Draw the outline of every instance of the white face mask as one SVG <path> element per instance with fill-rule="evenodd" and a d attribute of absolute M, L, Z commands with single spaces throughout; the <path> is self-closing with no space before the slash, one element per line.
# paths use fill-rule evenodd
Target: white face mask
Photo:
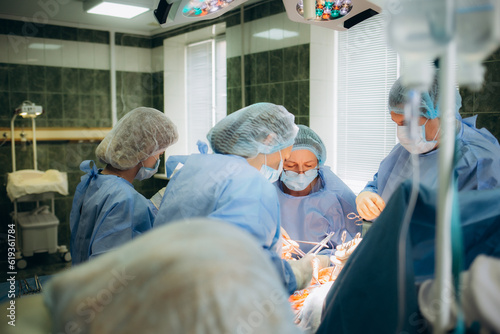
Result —
<path fill-rule="evenodd" d="M 304 173 L 300 174 L 292 171 L 284 171 L 281 175 L 281 181 L 285 184 L 288 189 L 295 191 L 302 191 L 317 177 L 319 169 L 315 168 L 304 172 Z"/>
<path fill-rule="evenodd" d="M 414 141 L 410 139 L 408 126 L 397 126 L 397 136 L 402 146 L 408 151 L 413 154 L 421 154 L 426 153 L 430 151 L 436 147 L 437 143 L 436 139 L 440 129 L 436 133 L 434 138 L 431 142 L 426 140 L 425 130 L 425 126 L 428 122 L 428 118 L 424 124 L 420 126 L 421 130 L 418 133 L 418 138 Z"/>
<path fill-rule="evenodd" d="M 150 168 L 146 167 L 143 165 L 139 170 L 134 179 L 141 181 L 147 179 L 151 178 L 153 175 L 157 173 L 159 167 L 160 161 L 160 159 L 158 159 L 157 158 L 156 163 L 154 168 Z"/>
<path fill-rule="evenodd" d="M 281 151 L 279 151 L 280 153 L 280 161 L 279 166 L 277 170 L 267 166 L 267 159 L 265 154 L 265 163 L 262 165 L 260 169 L 260 173 L 264 175 L 264 177 L 272 183 L 273 183 L 278 180 L 283 169 L 283 161 L 281 157 Z"/>

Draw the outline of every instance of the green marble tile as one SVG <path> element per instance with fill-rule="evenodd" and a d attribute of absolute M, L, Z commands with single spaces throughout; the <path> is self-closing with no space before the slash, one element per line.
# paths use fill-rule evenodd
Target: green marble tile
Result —
<path fill-rule="evenodd" d="M 80 28 L 77 28 L 77 37 L 78 41 L 83 42 L 93 42 L 93 30 Z"/>
<path fill-rule="evenodd" d="M 284 84 L 282 83 L 271 83 L 273 84 L 269 84 L 269 102 L 279 105 L 283 105 L 284 103 Z"/>
<path fill-rule="evenodd" d="M 79 96 L 76 94 L 63 94 L 63 117 L 65 121 L 70 120 L 78 119 L 79 117 L 79 109 L 80 111 L 79 102 Z"/>
<path fill-rule="evenodd" d="M 63 117 L 63 95 L 61 94 L 47 94 L 46 99 L 46 109 L 47 117 L 49 117 L 49 119 L 62 119 Z"/>
<path fill-rule="evenodd" d="M 482 113 L 478 115 L 477 122 L 476 124 L 477 128 L 485 128 L 488 130 L 500 141 L 500 112 L 495 112 L 497 113 Z"/>
<path fill-rule="evenodd" d="M 298 46 L 289 47 L 284 49 L 283 68 L 284 68 L 283 75 L 283 81 L 293 81 L 298 80 L 299 66 L 299 61 L 298 56 L 299 58 Z"/>
<path fill-rule="evenodd" d="M 46 94 L 44 93 L 31 92 L 27 94 L 26 98 L 37 105 L 41 105 L 43 107 L 44 113 L 43 115 L 37 118 L 44 117 L 47 112 L 48 112 L 47 105 Z"/>
<path fill-rule="evenodd" d="M 298 79 L 301 80 L 309 80 L 310 57 L 310 49 L 309 44 L 298 45 Z"/>
<path fill-rule="evenodd" d="M 9 68 L 8 64 L 6 64 L 0 63 L 0 91 L 9 91 L 9 85 L 8 76 Z"/>
<path fill-rule="evenodd" d="M 93 86 L 93 93 L 96 95 L 110 95 L 110 71 L 104 70 L 95 70 L 94 72 L 93 81 L 94 79 Z"/>
<path fill-rule="evenodd" d="M 78 33 L 77 28 L 69 27 L 61 27 L 61 37 L 63 40 L 76 41 L 78 40 Z"/>
<path fill-rule="evenodd" d="M 62 84 L 63 92 L 65 93 L 74 94 L 78 93 L 79 89 L 78 81 L 79 79 L 79 70 L 75 68 L 62 68 Z"/>
<path fill-rule="evenodd" d="M 47 66 L 45 69 L 46 79 L 46 90 L 47 92 L 56 93 L 62 92 L 62 68 L 60 67 Z"/>
<path fill-rule="evenodd" d="M 257 102 L 268 102 L 270 97 L 269 95 L 270 91 L 270 85 L 268 84 L 262 84 L 260 85 L 256 85 L 255 88 L 255 94 L 256 94 L 255 98 Z"/>
<path fill-rule="evenodd" d="M 45 25 L 43 28 L 43 37 L 53 39 L 62 39 L 62 27 L 53 25 Z"/>
<path fill-rule="evenodd" d="M 309 86 L 309 82 L 308 80 L 306 81 L 300 81 L 298 84 L 298 97 L 299 115 L 304 116 L 309 116 L 310 96 Z"/>
<path fill-rule="evenodd" d="M 28 75 L 27 79 L 28 83 L 28 90 L 31 92 L 45 92 L 45 83 L 46 79 L 45 68 L 44 66 L 27 66 Z"/>
<path fill-rule="evenodd" d="M 299 103 L 298 96 L 298 82 L 285 82 L 284 87 L 284 93 L 285 91 L 284 99 L 284 106 L 285 106 L 287 110 L 296 116 L 298 115 L 299 108 L 298 103 Z"/>
<path fill-rule="evenodd" d="M 28 69 L 27 71 L 28 66 L 22 65 L 11 64 L 9 67 L 9 74 L 8 72 L 9 80 L 9 90 L 12 92 L 28 92 Z"/>
<path fill-rule="evenodd" d="M 279 50 L 275 50 L 269 51 L 269 60 L 270 64 L 269 66 L 270 78 L 270 82 L 282 82 L 283 80 L 284 58 L 284 50 L 282 49 L 277 49 Z"/>
<path fill-rule="evenodd" d="M 88 125 L 93 123 L 91 122 L 87 122 L 91 120 L 95 121 L 95 112 L 94 99 L 95 101 L 94 95 L 86 94 L 79 94 L 79 104 L 80 108 L 79 111 L 79 115 L 80 123 L 84 126 L 90 126 Z M 94 125 L 89 125 L 92 126 Z"/>
<path fill-rule="evenodd" d="M 227 88 L 241 87 L 241 57 L 231 57 L 233 58 L 228 58 L 226 63 L 227 83 Z"/>
<path fill-rule="evenodd" d="M 80 93 L 88 94 L 92 94 L 95 92 L 94 87 L 94 85 L 95 71 L 90 69 L 79 69 L 78 72 L 78 80 L 79 82 L 78 89 Z"/>
<path fill-rule="evenodd" d="M 269 68 L 270 70 L 269 61 L 269 52 L 268 51 L 255 54 L 255 76 L 256 84 L 265 84 L 269 83 Z"/>

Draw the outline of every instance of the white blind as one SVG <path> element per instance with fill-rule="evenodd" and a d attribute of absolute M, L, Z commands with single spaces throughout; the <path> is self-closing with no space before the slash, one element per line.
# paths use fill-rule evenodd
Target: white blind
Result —
<path fill-rule="evenodd" d="M 389 49 L 386 43 L 384 23 L 381 16 L 377 15 L 339 34 L 338 94 L 337 162 L 335 170 L 339 176 L 357 195 L 371 179 L 378 169 L 380 162 L 390 151 L 396 143 L 396 125 L 391 121 L 387 106 L 387 99 L 391 86 L 397 78 L 397 56 L 395 52 Z"/>
<path fill-rule="evenodd" d="M 224 39 L 211 39 L 204 41 L 188 45 L 186 53 L 187 115 L 188 153 L 198 153 L 196 143 L 199 139 L 206 142 L 206 135 L 216 122 L 226 116 L 226 74 L 225 57 L 226 44 Z"/>

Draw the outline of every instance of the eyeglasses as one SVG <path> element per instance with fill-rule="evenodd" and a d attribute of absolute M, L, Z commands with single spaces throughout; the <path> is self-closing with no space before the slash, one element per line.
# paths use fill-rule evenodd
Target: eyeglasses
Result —
<path fill-rule="evenodd" d="M 283 170 L 283 171 L 287 176 L 291 177 L 295 177 L 299 175 L 299 174 L 303 174 L 306 176 L 310 176 L 314 175 L 315 171 L 319 170 L 318 166 L 313 168 L 306 171 L 301 172 L 297 172 L 289 170 Z"/>

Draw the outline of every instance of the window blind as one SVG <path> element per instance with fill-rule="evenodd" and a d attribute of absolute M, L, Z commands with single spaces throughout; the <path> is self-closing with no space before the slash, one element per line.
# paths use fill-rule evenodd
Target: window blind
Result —
<path fill-rule="evenodd" d="M 377 15 L 339 34 L 338 92 L 337 137 L 336 163 L 335 170 L 337 174 L 356 194 L 360 192 L 377 171 L 381 161 L 390 151 L 396 143 L 396 125 L 392 122 L 387 107 L 388 94 L 392 85 L 397 78 L 397 54 L 387 46 L 383 19 L 382 15 Z"/>

